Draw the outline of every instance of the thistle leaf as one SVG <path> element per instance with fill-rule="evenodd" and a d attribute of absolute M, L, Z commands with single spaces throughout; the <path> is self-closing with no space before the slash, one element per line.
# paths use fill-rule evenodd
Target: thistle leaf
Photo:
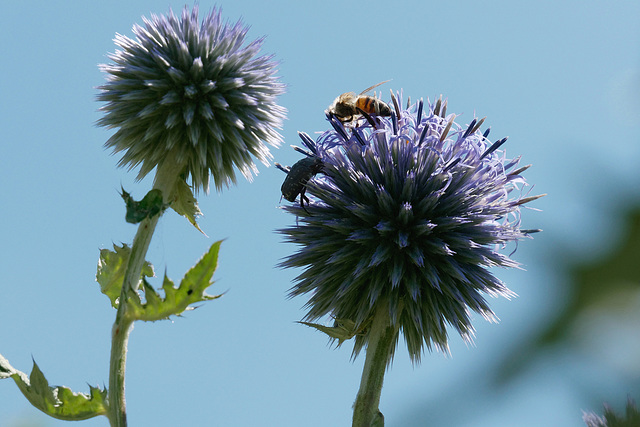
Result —
<path fill-rule="evenodd" d="M 183 179 L 179 179 L 174 189 L 170 206 L 174 211 L 188 219 L 189 222 L 199 231 L 206 236 L 206 235 L 197 224 L 196 217 L 203 215 L 198 206 L 197 201 L 191 189 Z"/>
<path fill-rule="evenodd" d="M 122 187 L 122 192 L 121 197 L 125 200 L 126 210 L 125 220 L 129 223 L 136 224 L 147 218 L 150 218 L 161 213 L 166 207 L 163 202 L 162 192 L 158 189 L 153 189 L 148 192 L 141 201 L 135 201 Z"/>
<path fill-rule="evenodd" d="M 352 338 L 356 335 L 362 333 L 368 324 L 357 330 L 355 322 L 348 319 L 335 319 L 333 327 L 330 327 L 314 323 L 306 322 L 297 322 L 307 326 L 312 327 L 326 334 L 333 340 L 338 340 L 338 347 L 342 345 L 344 341 L 350 340 Z"/>
<path fill-rule="evenodd" d="M 72 392 L 69 388 L 61 386 L 50 387 L 47 380 L 34 360 L 30 376 L 13 368 L 5 358 L 0 355 L 0 379 L 12 377 L 22 393 L 33 406 L 50 416 L 61 420 L 76 421 L 88 419 L 100 415 L 105 415 L 107 411 L 107 390 L 90 386 L 90 394 Z"/>
<path fill-rule="evenodd" d="M 212 245 L 208 252 L 187 272 L 181 282 L 179 287 L 175 287 L 173 281 L 165 275 L 163 282 L 164 298 L 143 278 L 143 289 L 146 298 L 146 302 L 136 299 L 130 299 L 131 310 L 135 319 L 146 321 L 153 321 L 167 319 L 172 315 L 179 315 L 185 311 L 193 308 L 188 306 L 198 302 L 216 299 L 223 295 L 212 296 L 205 294 L 205 290 L 213 283 L 212 277 L 217 267 L 219 248 L 222 241 L 218 241 Z"/>
<path fill-rule="evenodd" d="M 125 244 L 118 246 L 114 244 L 114 251 L 106 249 L 101 249 L 97 269 L 96 280 L 100 285 L 102 293 L 108 296 L 114 309 L 118 307 L 118 300 L 120 296 L 124 280 L 124 276 L 131 250 L 129 246 Z M 153 277 L 154 273 L 152 264 L 145 261 L 142 271 L 142 277 Z"/>

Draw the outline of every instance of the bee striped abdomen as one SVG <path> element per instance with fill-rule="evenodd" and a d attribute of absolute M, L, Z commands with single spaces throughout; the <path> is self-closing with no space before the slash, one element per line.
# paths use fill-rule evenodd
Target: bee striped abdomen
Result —
<path fill-rule="evenodd" d="M 356 107 L 368 113 L 383 116 L 389 116 L 391 113 L 390 109 L 387 104 L 376 98 L 369 96 L 359 96 L 356 101 Z"/>

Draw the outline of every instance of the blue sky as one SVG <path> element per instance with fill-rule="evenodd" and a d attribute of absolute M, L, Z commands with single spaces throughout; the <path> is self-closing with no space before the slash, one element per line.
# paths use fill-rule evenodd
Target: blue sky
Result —
<path fill-rule="evenodd" d="M 601 380 L 602 400 L 625 400 L 627 391 L 593 367 L 602 361 L 572 353 L 551 353 L 502 391 L 488 391 L 483 371 L 552 317 L 564 299 L 562 274 L 548 256 L 552 250 L 571 259 L 589 259 L 613 247 L 622 229 L 616 215 L 624 205 L 640 202 L 640 25 L 640 4 L 634 1 L 444 2 L 400 1 L 334 1 L 316 2 L 229 0 L 217 2 L 227 20 L 250 24 L 249 40 L 266 35 L 263 52 L 276 54 L 288 92 L 280 101 L 290 112 L 283 131 L 285 146 L 272 152 L 278 162 L 291 165 L 301 156 L 287 146 L 298 143 L 297 130 L 313 133 L 327 129 L 323 111 L 335 96 L 393 78 L 382 90 L 387 100 L 390 87 L 416 99 L 448 96 L 450 112 L 462 113 L 461 123 L 485 115 L 493 137 L 510 136 L 506 149 L 508 156 L 523 155 L 523 164 L 534 163 L 526 177 L 536 193 L 550 193 L 522 215 L 525 228 L 543 228 L 546 232 L 521 244 L 515 257 L 527 270 L 496 272 L 520 296 L 513 301 L 492 300 L 501 324 L 489 324 L 476 315 L 476 346 L 468 346 L 452 334 L 450 358 L 438 353 L 427 355 L 420 366 L 412 366 L 402 343 L 386 379 L 381 405 L 388 426 L 497 426 L 582 425 L 582 410 L 596 409 L 576 385 Z M 97 67 L 115 47 L 112 40 L 116 32 L 131 36 L 131 26 L 149 14 L 180 10 L 185 4 L 162 1 L 71 1 L 62 3 L 35 1 L 3 4 L 0 16 L 0 103 L 2 208 L 0 212 L 0 352 L 19 370 L 30 371 L 33 356 L 52 384 L 63 384 L 78 392 L 108 382 L 110 331 L 115 312 L 94 281 L 99 248 L 132 240 L 136 227 L 124 222 L 124 208 L 118 192 L 121 185 L 137 199 L 150 189 L 150 181 L 134 182 L 135 173 L 116 168 L 117 158 L 101 148 L 111 133 L 93 125 L 100 116 L 95 98 L 103 77 Z M 218 194 L 200 195 L 202 235 L 171 211 L 161 219 L 148 256 L 160 276 L 165 270 L 176 282 L 215 240 L 224 238 L 216 281 L 208 293 L 226 292 L 225 296 L 171 321 L 136 325 L 128 345 L 127 399 L 130 425 L 303 426 L 349 425 L 364 358 L 350 362 L 350 348 L 330 349 L 323 335 L 294 322 L 302 318 L 305 300 L 285 298 L 295 273 L 274 266 L 294 248 L 274 232 L 295 220 L 278 208 L 283 172 L 260 165 L 259 177 Z M 63 426 L 31 408 L 11 381 L 0 381 L 0 426 Z M 425 417 L 419 410 L 439 401 L 438 412 Z M 105 417 L 82 422 L 83 426 L 106 426 Z M 200 1 L 201 16 L 215 4 Z M 459 398 L 444 402 L 437 399 L 446 392 Z"/>

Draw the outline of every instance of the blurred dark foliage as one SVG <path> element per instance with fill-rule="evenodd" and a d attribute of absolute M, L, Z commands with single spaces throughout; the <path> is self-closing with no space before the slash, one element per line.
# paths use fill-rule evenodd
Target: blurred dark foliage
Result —
<path fill-rule="evenodd" d="M 617 306 L 610 301 L 620 301 L 621 296 L 628 299 L 637 297 L 640 290 L 640 206 L 627 207 L 611 220 L 620 222 L 622 231 L 609 251 L 587 260 L 579 258 L 577 254 L 568 253 L 565 246 L 560 244 L 540 249 L 549 263 L 559 270 L 565 279 L 557 285 L 564 287 L 565 300 L 553 318 L 549 318 L 534 335 L 521 336 L 514 340 L 514 345 L 504 350 L 492 366 L 485 366 L 471 378 L 452 382 L 424 401 L 407 411 L 400 425 L 409 427 L 426 425 L 435 426 L 466 425 L 479 415 L 488 413 L 493 402 L 505 402 L 510 398 L 512 387 L 529 372 L 537 372 L 540 361 L 550 358 L 561 364 L 573 363 L 572 355 L 562 360 L 561 353 L 573 355 L 586 350 L 577 346 L 573 336 L 576 328 L 593 310 L 613 314 Z M 570 382 L 575 388 L 575 393 L 585 405 L 576 409 L 575 420 L 579 424 L 584 410 L 589 411 L 592 420 L 604 420 L 606 427 L 621 426 L 640 426 L 633 414 L 619 418 L 611 407 L 624 408 L 624 396 L 637 396 L 640 392 L 640 381 L 601 363 L 596 362 L 597 368 L 601 368 L 610 375 L 615 386 L 601 384 L 599 379 L 587 380 L 573 378 Z M 601 407 L 605 401 L 613 404 L 605 404 L 605 415 L 601 418 L 591 412 Z M 628 337 L 633 341 L 640 341 L 640 330 L 638 336 Z M 522 414 L 526 418 L 531 414 Z"/>
<path fill-rule="evenodd" d="M 622 295 L 632 297 L 640 291 L 640 206 L 621 214 L 624 229 L 619 242 L 612 246 L 612 251 L 604 254 L 594 261 L 579 261 L 565 266 L 569 280 L 563 285 L 567 294 L 566 303 L 556 317 L 533 337 L 504 358 L 496 378 L 497 384 L 503 384 L 510 381 L 534 362 L 546 350 L 554 346 L 566 345 L 570 339 L 572 330 L 587 311 L 597 308 L 607 310 L 615 310 L 615 306 L 607 304 L 613 299 Z M 558 260 L 573 259 L 565 254 L 551 254 Z M 634 339 L 640 339 L 640 335 Z"/>

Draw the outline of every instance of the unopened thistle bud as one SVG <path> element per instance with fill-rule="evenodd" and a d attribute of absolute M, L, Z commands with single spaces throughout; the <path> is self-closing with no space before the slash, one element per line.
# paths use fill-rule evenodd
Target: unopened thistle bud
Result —
<path fill-rule="evenodd" d="M 171 161 L 180 167 L 182 175 L 191 177 L 193 188 L 207 191 L 211 174 L 217 190 L 236 182 L 235 167 L 249 180 L 257 171 L 253 157 L 267 165 L 272 157 L 266 144 L 277 147 L 282 140 L 279 133 L 286 110 L 276 103 L 276 98 L 285 91 L 276 74 L 276 65 L 271 56 L 259 56 L 262 39 L 243 44 L 248 30 L 240 21 L 234 25 L 222 23 L 219 11 L 212 10 L 199 25 L 197 5 L 190 13 L 185 6 L 180 19 L 171 12 L 167 15 L 151 15 L 151 19 L 143 18 L 145 26 L 133 25 L 135 40 L 120 34 L 116 34 L 115 43 L 120 49 L 109 55 L 112 64 L 101 65 L 101 70 L 107 73 L 105 84 L 99 87 L 98 99 L 107 103 L 100 109 L 106 114 L 98 121 L 98 125 L 118 129 L 105 145 L 116 153 L 124 152 L 118 165 L 133 168 L 140 165 L 139 180 L 155 167 Z"/>

